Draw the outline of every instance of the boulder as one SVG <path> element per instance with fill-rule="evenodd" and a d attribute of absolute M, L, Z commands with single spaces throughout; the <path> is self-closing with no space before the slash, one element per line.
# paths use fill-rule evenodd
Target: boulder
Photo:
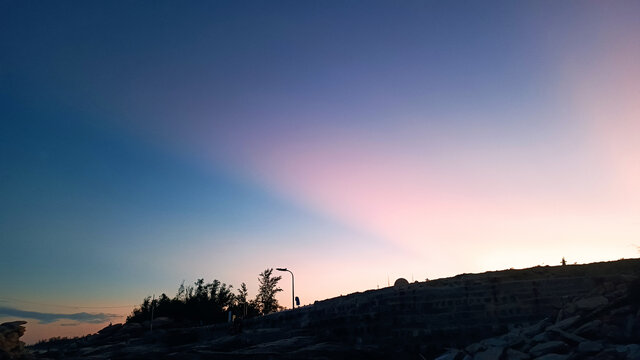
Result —
<path fill-rule="evenodd" d="M 569 357 L 569 355 L 553 354 L 548 354 L 535 358 L 535 360 L 567 360 Z"/>
<path fill-rule="evenodd" d="M 552 353 L 560 353 L 566 351 L 568 348 L 567 344 L 562 341 L 550 341 L 538 344 L 533 347 L 529 351 L 530 355 L 534 357 L 538 357 L 544 355 Z"/>
<path fill-rule="evenodd" d="M 539 333 L 545 329 L 546 327 L 550 325 L 551 321 L 547 318 L 546 318 L 533 325 L 526 327 L 522 329 L 522 334 L 525 336 L 530 337 L 535 335 Z"/>
<path fill-rule="evenodd" d="M 491 347 L 484 351 L 475 354 L 473 358 L 475 360 L 491 360 L 500 359 L 501 356 L 504 351 L 504 348 L 500 347 Z"/>
<path fill-rule="evenodd" d="M 20 359 L 26 356 L 24 349 L 25 344 L 18 339 L 24 334 L 26 329 L 23 325 L 27 323 L 26 321 L 14 321 L 12 322 L 7 322 L 0 324 L 0 359 Z"/>
<path fill-rule="evenodd" d="M 580 315 L 576 315 L 562 320 L 554 324 L 547 327 L 546 329 L 548 330 L 559 329 L 563 330 L 568 328 L 578 321 L 580 319 Z"/>
<path fill-rule="evenodd" d="M 576 302 L 576 306 L 581 310 L 592 310 L 601 306 L 608 305 L 609 301 L 605 296 L 599 295 L 600 296 L 596 296 L 588 298 L 581 299 Z"/>
<path fill-rule="evenodd" d="M 578 352 L 585 353 L 597 353 L 603 350 L 603 346 L 601 343 L 593 341 L 585 341 L 578 344 Z"/>
<path fill-rule="evenodd" d="M 464 354 L 460 351 L 455 349 L 452 349 L 434 359 L 435 360 L 458 360 L 463 358 Z"/>
<path fill-rule="evenodd" d="M 480 343 L 474 343 L 466 347 L 465 350 L 469 353 L 473 354 L 481 351 L 486 349 L 486 346 L 482 343 L 478 342 Z"/>
<path fill-rule="evenodd" d="M 597 319 L 584 324 L 577 329 L 576 329 L 574 333 L 578 335 L 585 336 L 590 336 L 599 335 L 601 326 L 602 326 L 602 321 Z"/>
<path fill-rule="evenodd" d="M 543 343 L 549 341 L 549 337 L 548 333 L 544 332 L 541 333 L 536 335 L 535 335 L 532 339 L 534 343 Z"/>
<path fill-rule="evenodd" d="M 640 345 L 636 344 L 629 344 L 631 345 L 627 345 L 628 350 L 627 355 L 627 359 L 632 360 L 636 360 L 640 359 Z"/>
<path fill-rule="evenodd" d="M 508 348 L 505 353 L 506 357 L 506 360 L 526 360 L 531 359 L 529 355 L 523 352 L 514 349 Z"/>
<path fill-rule="evenodd" d="M 580 343 L 586 341 L 586 339 L 572 333 L 570 333 L 560 329 L 553 329 L 551 332 L 558 335 L 565 340 L 567 340 L 572 343 Z"/>

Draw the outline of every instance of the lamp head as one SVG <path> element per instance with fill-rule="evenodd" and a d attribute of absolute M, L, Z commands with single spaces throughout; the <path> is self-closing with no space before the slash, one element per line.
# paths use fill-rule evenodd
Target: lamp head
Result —
<path fill-rule="evenodd" d="M 276 270 L 281 271 L 288 271 L 287 268 L 276 268 Z"/>

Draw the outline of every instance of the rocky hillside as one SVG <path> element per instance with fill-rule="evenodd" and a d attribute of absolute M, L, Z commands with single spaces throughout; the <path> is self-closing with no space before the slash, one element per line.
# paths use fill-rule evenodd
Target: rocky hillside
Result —
<path fill-rule="evenodd" d="M 486 339 L 459 349 L 450 349 L 436 360 L 489 360 L 493 359 L 516 360 L 534 359 L 539 360 L 572 360 L 587 359 L 636 360 L 640 359 L 640 292 L 640 282 L 636 280 L 628 284 L 622 283 L 615 286 L 609 283 L 596 288 L 586 296 L 564 305 L 553 319 L 546 318 L 533 325 L 525 327 L 514 326 L 512 330 L 503 335 Z"/>
<path fill-rule="evenodd" d="M 164 318 L 154 320 L 152 332 L 149 322 L 112 325 L 95 334 L 78 339 L 44 343 L 29 348 L 37 358 L 62 359 L 330 359 L 386 359 L 391 358 L 457 360 L 490 359 L 637 359 L 640 340 L 640 259 L 604 263 L 510 270 L 480 274 L 466 274 L 446 279 L 397 286 L 325 300 L 310 306 L 234 323 L 194 327 Z"/>

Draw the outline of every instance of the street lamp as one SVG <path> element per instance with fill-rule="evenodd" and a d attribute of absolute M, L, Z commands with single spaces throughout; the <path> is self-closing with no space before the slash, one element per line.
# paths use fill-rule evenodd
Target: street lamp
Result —
<path fill-rule="evenodd" d="M 290 273 L 291 273 L 292 279 L 292 309 L 296 308 L 295 307 L 295 303 L 294 284 L 294 277 L 293 272 L 292 272 L 286 268 L 276 268 L 276 270 L 281 271 L 286 271 Z"/>

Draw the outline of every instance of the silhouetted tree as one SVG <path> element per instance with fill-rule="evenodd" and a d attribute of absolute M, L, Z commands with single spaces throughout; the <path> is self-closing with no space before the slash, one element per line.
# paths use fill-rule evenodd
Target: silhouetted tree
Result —
<path fill-rule="evenodd" d="M 165 293 L 154 300 L 150 297 L 146 297 L 140 306 L 133 309 L 132 313 L 127 318 L 127 322 L 143 322 L 151 319 L 151 310 L 154 309 L 154 317 L 167 317 L 182 321 L 204 324 L 223 322 L 227 321 L 227 312 L 232 309 L 236 315 L 257 316 L 259 313 L 256 301 L 247 301 L 247 291 L 246 284 L 242 284 L 237 297 L 233 292 L 233 286 L 214 280 L 210 283 L 205 283 L 205 279 L 197 279 L 193 285 L 186 285 L 182 282 L 174 298 L 169 298 Z M 244 303 L 242 308 L 237 304 Z"/>
<path fill-rule="evenodd" d="M 256 300 L 260 313 L 264 315 L 279 310 L 279 305 L 275 295 L 283 289 L 277 288 L 277 283 L 281 280 L 281 276 L 272 277 L 273 268 L 262 271 L 259 276 L 259 288 Z"/>
<path fill-rule="evenodd" d="M 239 303 L 247 303 L 248 291 L 245 283 L 243 282 L 238 290 L 238 295 L 236 295 L 236 298 Z"/>
<path fill-rule="evenodd" d="M 233 308 L 234 314 L 241 316 L 245 318 L 252 317 L 256 316 L 260 314 L 256 301 L 248 299 L 248 292 L 246 284 L 242 283 L 237 293 L 234 297 L 234 303 Z"/>

